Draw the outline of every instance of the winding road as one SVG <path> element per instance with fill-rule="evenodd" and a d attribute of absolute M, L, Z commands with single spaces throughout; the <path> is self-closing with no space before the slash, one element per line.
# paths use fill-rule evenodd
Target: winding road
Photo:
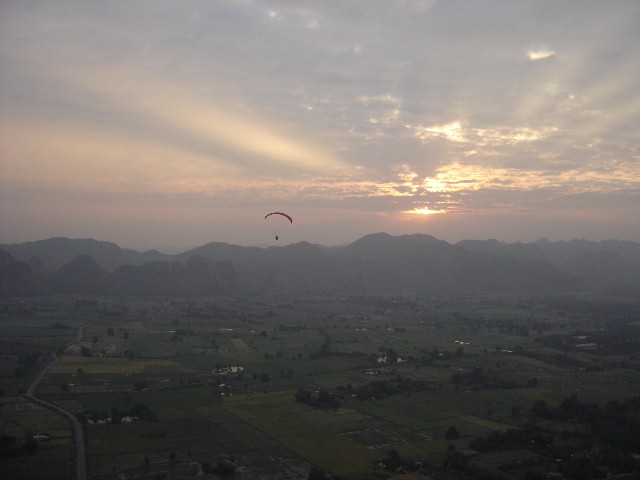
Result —
<path fill-rule="evenodd" d="M 76 417 L 71 413 L 54 404 L 45 401 L 35 397 L 34 393 L 37 387 L 47 373 L 60 359 L 55 350 L 52 354 L 53 360 L 46 366 L 41 371 L 31 384 L 24 396 L 26 398 L 34 402 L 44 406 L 64 416 L 70 420 L 72 426 L 76 448 L 76 464 L 77 480 L 86 480 L 85 446 L 82 426 Z M 81 340 L 84 333 L 85 326 L 79 328 L 76 340 L 68 344 L 66 348 Z"/>

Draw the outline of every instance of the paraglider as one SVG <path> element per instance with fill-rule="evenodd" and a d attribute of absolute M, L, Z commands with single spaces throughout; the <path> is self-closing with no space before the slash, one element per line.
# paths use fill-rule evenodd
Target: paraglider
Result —
<path fill-rule="evenodd" d="M 275 211 L 277 212 L 272 212 L 267 214 L 267 215 L 263 218 L 268 219 L 266 218 L 272 215 L 279 215 L 284 217 L 289 220 L 290 223 L 293 223 L 293 221 L 292 217 L 285 213 Z M 279 235 L 277 232 L 274 236 L 274 237 L 276 241 L 279 239 Z"/>

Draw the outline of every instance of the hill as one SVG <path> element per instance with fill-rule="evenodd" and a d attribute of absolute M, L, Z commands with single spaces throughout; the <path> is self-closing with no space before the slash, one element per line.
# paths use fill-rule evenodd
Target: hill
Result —
<path fill-rule="evenodd" d="M 620 241 L 592 242 L 581 240 L 566 242 L 503 243 L 495 240 L 461 242 L 453 245 L 428 235 L 393 236 L 376 232 L 343 247 L 326 247 L 303 242 L 282 247 L 257 248 L 219 243 L 210 243 L 178 255 L 167 255 L 156 251 L 140 252 L 123 249 L 112 243 L 89 239 L 77 240 L 61 238 L 0 246 L 4 251 L 0 260 L 0 294 L 5 295 L 60 293 L 101 293 L 151 295 L 166 294 L 189 295 L 245 294 L 270 292 L 283 293 L 358 293 L 385 294 L 408 293 L 427 294 L 525 292 L 532 294 L 583 292 L 612 292 L 634 295 L 640 293 L 640 244 Z"/>
<path fill-rule="evenodd" d="M 53 271 L 70 262 L 79 255 L 85 255 L 92 258 L 104 269 L 111 271 L 124 264 L 141 265 L 155 261 L 166 261 L 171 257 L 154 250 L 143 252 L 127 249 L 123 249 L 114 243 L 89 239 L 71 239 L 63 237 L 54 237 L 46 240 L 42 240 L 17 244 L 0 245 L 0 249 L 8 253 L 17 260 L 28 262 L 35 258 L 39 261 L 46 270 Z"/>

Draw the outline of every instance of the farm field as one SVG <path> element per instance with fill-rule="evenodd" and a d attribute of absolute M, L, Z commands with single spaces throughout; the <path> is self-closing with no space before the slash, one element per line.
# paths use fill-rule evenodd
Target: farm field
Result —
<path fill-rule="evenodd" d="M 40 442 L 36 451 L 28 461 L 24 461 L 24 457 L 19 456 L 9 457 L 4 456 L 0 461 L 0 470 L 3 478 L 25 478 L 46 480 L 52 478 L 73 478 L 75 454 L 71 428 L 65 418 L 39 405 L 17 396 L 3 396 L 0 408 L 1 425 L 3 438 L 14 437 L 22 440 L 29 435 L 37 435 L 45 432 L 48 438 Z M 47 466 L 46 470 L 43 465 Z"/>
<path fill-rule="evenodd" d="M 410 471 L 433 478 L 490 478 L 537 479 L 553 473 L 568 478 L 597 478 L 638 472 L 640 447 L 595 435 L 602 424 L 640 426 L 640 303 L 614 298 L 599 299 L 598 313 L 577 312 L 544 298 L 434 298 L 309 296 L 288 299 L 182 298 L 36 298 L 6 301 L 0 315 L 0 378 L 3 445 L 0 472 L 10 472 L 16 478 L 73 478 L 75 453 L 70 423 L 62 416 L 22 396 L 55 352 L 58 358 L 35 389 L 35 396 L 74 414 L 83 424 L 88 478 L 219 478 L 229 475 L 245 479 L 263 478 L 306 479 L 313 475 L 353 479 L 391 478 Z M 607 449 L 607 459 L 594 455 Z M 601 306 L 610 302 L 611 314 Z M 589 465 L 577 459 L 590 457 Z"/>

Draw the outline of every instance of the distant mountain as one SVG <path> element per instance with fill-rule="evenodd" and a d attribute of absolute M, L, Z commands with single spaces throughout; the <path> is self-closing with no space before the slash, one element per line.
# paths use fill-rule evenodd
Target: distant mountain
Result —
<path fill-rule="evenodd" d="M 207 258 L 216 261 L 221 261 L 225 260 L 235 262 L 250 258 L 256 259 L 261 255 L 264 249 L 256 247 L 246 247 L 218 242 L 212 242 L 188 251 L 184 253 L 175 255 L 175 258 L 183 261 L 190 258 L 195 255 Z"/>
<path fill-rule="evenodd" d="M 30 295 L 38 292 L 33 270 L 27 263 L 14 259 L 11 255 L 4 251 L 0 250 L 0 296 L 13 296 Z"/>
<path fill-rule="evenodd" d="M 27 263 L 34 273 L 39 274 L 43 274 L 46 272 L 46 268 L 42 262 L 37 256 L 32 256 Z"/>
<path fill-rule="evenodd" d="M 621 288 L 631 287 L 640 290 L 640 244 L 632 242 L 613 240 L 598 242 L 579 240 L 552 242 L 542 239 L 534 243 L 518 243 L 508 244 L 494 240 L 480 241 L 464 241 L 457 244 L 467 249 L 488 254 L 513 257 L 521 261 L 537 261 L 549 263 L 566 273 L 580 279 L 588 289 L 617 291 Z"/>
<path fill-rule="evenodd" d="M 548 264 L 531 261 L 524 262 L 512 257 L 489 255 L 473 251 L 424 235 L 408 235 L 396 237 L 385 234 L 367 235 L 340 251 L 341 263 L 349 266 L 348 270 L 351 274 L 350 282 L 360 286 L 359 290 L 383 292 L 391 290 L 403 292 L 436 293 L 467 292 L 475 291 L 502 292 L 515 291 L 550 292 L 560 288 L 566 291 L 574 291 L 581 288 L 580 281 Z"/>
<path fill-rule="evenodd" d="M 141 266 L 125 265 L 118 267 L 111 276 L 108 289 L 110 293 L 137 295 L 217 295 L 223 293 L 231 293 L 235 285 L 237 275 L 231 262 L 225 261 L 217 262 L 201 256 L 193 255 L 184 264 L 177 262 L 153 262 Z"/>
<path fill-rule="evenodd" d="M 376 232 L 343 247 L 326 247 L 303 242 L 282 247 L 257 248 L 219 243 L 210 243 L 179 255 L 168 255 L 153 251 L 142 253 L 123 249 L 112 243 L 93 240 L 52 239 L 7 246 L 0 256 L 0 296 L 57 293 L 97 293 L 148 295 L 201 295 L 304 292 L 393 294 L 404 293 L 439 294 L 474 292 L 524 292 L 534 294 L 600 291 L 640 294 L 640 243 L 614 241 L 590 242 L 583 240 L 564 242 L 505 243 L 494 240 L 460 242 L 454 245 L 427 235 L 393 236 Z"/>
<path fill-rule="evenodd" d="M 114 243 L 89 239 L 72 239 L 61 237 L 55 237 L 45 240 L 15 244 L 0 245 L 0 249 L 4 250 L 16 259 L 28 263 L 33 257 L 37 257 L 43 266 L 48 270 L 52 271 L 71 261 L 79 255 L 85 255 L 91 257 L 104 269 L 112 271 L 119 266 L 125 264 L 141 265 L 155 261 L 167 261 L 171 256 L 152 250 L 141 253 L 133 250 L 123 249 Z"/>
<path fill-rule="evenodd" d="M 54 293 L 92 293 L 105 291 L 108 284 L 109 276 L 108 272 L 97 264 L 93 258 L 87 255 L 80 255 L 50 274 L 41 276 L 41 281 L 47 291 Z"/>

